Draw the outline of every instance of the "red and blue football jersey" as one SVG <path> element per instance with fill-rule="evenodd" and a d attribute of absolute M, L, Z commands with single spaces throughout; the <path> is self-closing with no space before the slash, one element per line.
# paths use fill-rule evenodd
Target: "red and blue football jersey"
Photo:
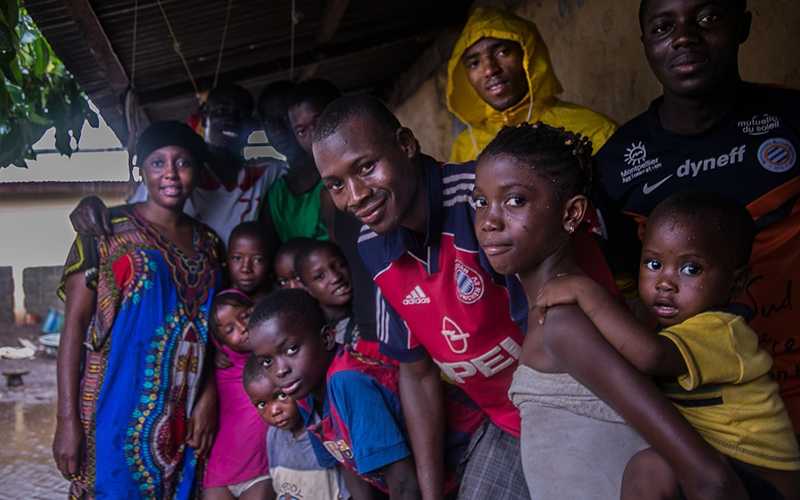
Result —
<path fill-rule="evenodd" d="M 517 278 L 500 276 L 492 270 L 477 241 L 474 231 L 474 209 L 471 204 L 475 175 L 474 164 L 440 164 L 423 155 L 428 195 L 428 224 L 425 242 L 403 226 L 380 236 L 364 227 L 359 238 L 359 252 L 385 300 L 378 303 L 377 335 L 385 353 L 405 363 L 421 359 L 426 351 L 449 379 L 460 387 L 498 427 L 515 436 L 519 436 L 520 424 L 519 414 L 507 395 L 520 353 L 526 327 L 528 306 L 524 292 Z M 588 247 L 589 265 L 581 267 L 613 289 L 611 275 L 596 244 L 586 236 L 589 245 L 582 245 L 580 262 L 585 264 Z"/>
<path fill-rule="evenodd" d="M 352 471 L 382 491 L 388 491 L 383 472 L 386 466 L 411 456 L 410 449 L 398 393 L 398 375 L 397 362 L 380 354 L 378 344 L 360 338 L 354 346 L 340 346 L 326 374 L 326 397 L 322 404 L 322 413 L 314 412 L 315 402 L 313 395 L 297 403 L 310 437 L 313 448 L 321 467 L 333 467 L 338 463 Z M 455 471 L 468 445 L 472 433 L 482 421 L 482 414 L 469 399 L 449 389 L 447 396 L 448 426 L 445 439 L 447 479 L 446 491 L 455 491 L 458 482 Z"/>

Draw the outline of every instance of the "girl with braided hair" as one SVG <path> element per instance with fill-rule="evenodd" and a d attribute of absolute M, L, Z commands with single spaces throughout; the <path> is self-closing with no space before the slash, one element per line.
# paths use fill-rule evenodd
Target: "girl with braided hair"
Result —
<path fill-rule="evenodd" d="M 527 332 L 509 396 L 521 413 L 521 456 L 528 489 L 536 498 L 619 498 L 623 473 L 630 458 L 649 443 L 675 467 L 687 498 L 744 498 L 741 486 L 725 461 L 699 436 L 650 380 L 637 371 L 603 338 L 583 311 L 575 305 L 563 305 L 548 309 L 547 323 L 528 321 Z M 589 207 L 587 195 L 591 177 L 591 143 L 582 136 L 539 123 L 503 128 L 478 158 L 473 200 L 476 211 L 475 230 L 481 249 L 496 272 L 518 277 L 532 305 L 540 290 L 549 280 L 564 274 L 585 275 L 576 262 L 576 239 Z"/>

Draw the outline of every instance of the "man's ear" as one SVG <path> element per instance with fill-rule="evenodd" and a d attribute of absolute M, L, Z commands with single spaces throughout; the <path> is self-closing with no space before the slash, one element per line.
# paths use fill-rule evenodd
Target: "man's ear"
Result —
<path fill-rule="evenodd" d="M 321 336 L 325 350 L 330 351 L 334 349 L 336 345 L 335 338 L 335 329 L 330 325 L 324 325 L 321 330 Z"/>
<path fill-rule="evenodd" d="M 406 127 L 400 127 L 395 132 L 395 137 L 397 142 L 408 158 L 415 158 L 419 153 L 420 149 L 418 141 L 411 130 Z"/>
<path fill-rule="evenodd" d="M 562 226 L 565 231 L 571 234 L 575 232 L 582 222 L 585 216 L 589 206 L 589 202 L 586 196 L 582 195 L 576 195 L 566 201 L 563 211 L 562 220 Z"/>

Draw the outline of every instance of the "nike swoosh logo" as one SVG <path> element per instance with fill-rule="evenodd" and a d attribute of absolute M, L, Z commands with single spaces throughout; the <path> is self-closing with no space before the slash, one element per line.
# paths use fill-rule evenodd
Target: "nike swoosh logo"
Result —
<path fill-rule="evenodd" d="M 648 195 L 657 189 L 663 184 L 671 178 L 675 174 L 671 174 L 651 186 L 649 186 L 646 182 L 643 186 L 642 190 L 645 195 Z"/>

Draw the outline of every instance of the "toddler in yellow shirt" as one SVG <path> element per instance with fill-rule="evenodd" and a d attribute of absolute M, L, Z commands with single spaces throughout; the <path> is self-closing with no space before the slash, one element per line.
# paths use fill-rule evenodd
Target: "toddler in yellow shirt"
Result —
<path fill-rule="evenodd" d="M 749 258 L 756 229 L 746 208 L 714 194 L 689 192 L 673 195 L 657 206 L 646 223 L 639 274 L 639 292 L 641 300 L 660 326 L 658 333 L 639 321 L 601 286 L 584 276 L 561 276 L 549 282 L 540 292 L 533 317 L 543 323 L 548 307 L 576 302 L 610 344 L 641 371 L 659 379 L 661 387 L 695 429 L 732 464 L 752 499 L 800 499 L 800 451 L 776 383 L 769 377 L 773 359 L 759 344 L 758 336 L 746 323 L 747 307 L 730 302 L 747 283 Z M 681 498 L 679 477 L 656 451 L 648 448 L 631 458 L 623 478 L 622 499 Z"/>

